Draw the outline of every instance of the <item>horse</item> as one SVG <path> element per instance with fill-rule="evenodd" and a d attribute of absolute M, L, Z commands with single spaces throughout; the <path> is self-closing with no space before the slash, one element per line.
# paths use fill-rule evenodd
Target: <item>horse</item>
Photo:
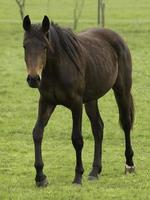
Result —
<path fill-rule="evenodd" d="M 135 166 L 133 160 L 133 151 L 131 143 L 131 138 L 130 134 L 134 123 L 134 105 L 131 92 L 132 82 L 132 62 L 130 50 L 125 42 L 120 35 L 110 29 L 102 28 L 93 28 L 75 34 L 71 29 L 62 27 L 50 20 L 46 15 L 40 24 L 32 24 L 28 14 L 23 20 L 24 37 L 23 42 L 25 61 L 27 68 L 27 83 L 32 88 L 37 88 L 40 94 L 37 120 L 33 130 L 33 137 L 35 152 L 35 161 L 34 165 L 36 172 L 35 182 L 38 187 L 43 187 L 48 185 L 48 181 L 46 176 L 43 171 L 44 163 L 42 157 L 42 152 L 41 147 L 44 129 L 48 122 L 57 105 L 63 105 L 71 111 L 73 124 L 71 138 L 76 154 L 76 158 L 75 175 L 73 181 L 74 184 L 82 184 L 82 177 L 84 170 L 82 160 L 83 139 L 82 132 L 82 119 L 83 105 L 90 121 L 94 140 L 94 156 L 92 168 L 89 174 L 89 180 L 94 180 L 98 178 L 102 170 L 102 145 L 104 124 L 101 117 L 98 106 L 98 99 L 105 95 L 111 89 L 113 89 L 118 108 L 120 125 L 124 132 L 125 136 L 125 172 L 130 173 L 135 171 Z"/>

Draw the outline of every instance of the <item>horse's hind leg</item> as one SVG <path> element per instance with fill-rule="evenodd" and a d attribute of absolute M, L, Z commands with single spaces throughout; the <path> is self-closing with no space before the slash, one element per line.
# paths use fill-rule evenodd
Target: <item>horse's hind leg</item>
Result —
<path fill-rule="evenodd" d="M 118 105 L 119 113 L 120 124 L 123 130 L 124 130 L 125 136 L 125 152 L 126 162 L 125 173 L 130 172 L 134 172 L 135 169 L 133 161 L 133 155 L 134 153 L 132 148 L 131 141 L 130 133 L 133 125 L 134 117 L 134 108 L 132 96 L 129 89 L 127 92 L 125 89 L 121 88 L 114 88 L 114 92 L 116 100 Z"/>
<path fill-rule="evenodd" d="M 97 101 L 93 101 L 85 104 L 85 109 L 89 119 L 91 123 L 92 132 L 94 137 L 94 144 L 95 142 L 94 149 L 94 157 L 93 166 L 91 172 L 89 174 L 89 180 L 97 179 L 98 178 L 98 174 L 101 172 L 102 168 L 102 149 L 103 131 L 103 126 L 104 128 L 103 122 L 100 115 L 98 108 L 98 104 Z"/>

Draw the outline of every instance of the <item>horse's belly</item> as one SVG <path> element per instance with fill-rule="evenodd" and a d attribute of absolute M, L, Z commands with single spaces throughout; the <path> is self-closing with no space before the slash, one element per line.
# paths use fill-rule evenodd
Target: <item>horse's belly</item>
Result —
<path fill-rule="evenodd" d="M 104 95 L 112 88 L 116 81 L 118 73 L 118 66 L 117 64 L 110 68 L 108 65 L 108 68 L 102 68 L 99 70 L 91 71 L 86 82 L 85 92 L 84 93 L 84 99 L 83 97 L 84 102 L 92 101 L 93 100 L 97 99 L 103 96 Z"/>

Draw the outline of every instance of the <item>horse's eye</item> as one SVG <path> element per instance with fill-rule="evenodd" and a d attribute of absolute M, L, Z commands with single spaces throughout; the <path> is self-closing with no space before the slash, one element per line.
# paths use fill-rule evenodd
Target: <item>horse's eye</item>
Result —
<path fill-rule="evenodd" d="M 24 44 L 23 46 L 24 50 L 26 47 Z"/>

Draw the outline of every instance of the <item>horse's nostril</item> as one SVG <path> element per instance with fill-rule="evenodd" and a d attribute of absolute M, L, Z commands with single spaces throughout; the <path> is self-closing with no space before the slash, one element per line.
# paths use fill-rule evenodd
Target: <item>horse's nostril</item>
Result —
<path fill-rule="evenodd" d="M 37 80 L 35 81 L 40 81 L 40 76 L 38 74 L 35 79 Z"/>
<path fill-rule="evenodd" d="M 31 82 L 32 78 L 30 75 L 28 75 L 27 80 L 27 82 Z"/>
<path fill-rule="evenodd" d="M 28 74 L 27 81 L 28 82 L 33 82 L 40 81 L 40 76 L 38 75 L 34 77 L 33 77 L 29 75 Z"/>
<path fill-rule="evenodd" d="M 40 76 L 38 75 L 33 77 L 30 75 L 28 75 L 27 80 L 28 83 L 30 87 L 34 88 L 38 88 L 40 83 Z"/>

